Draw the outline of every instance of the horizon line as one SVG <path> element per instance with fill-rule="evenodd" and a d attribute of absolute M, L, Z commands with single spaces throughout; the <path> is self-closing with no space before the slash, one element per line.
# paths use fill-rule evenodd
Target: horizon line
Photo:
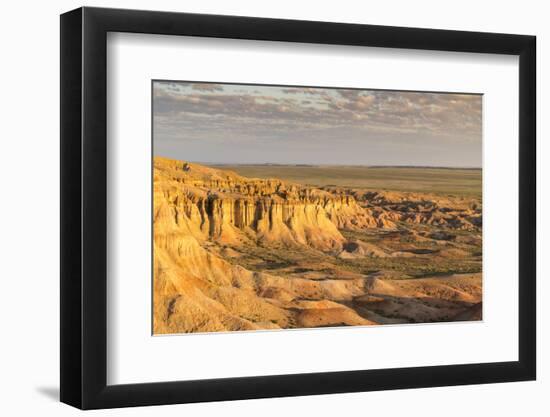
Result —
<path fill-rule="evenodd" d="M 342 164 L 320 163 L 291 163 L 269 162 L 256 162 L 252 163 L 248 162 L 213 162 L 182 159 L 178 159 L 173 157 L 169 157 L 162 155 L 153 155 L 153 158 L 158 157 L 205 165 L 211 165 L 222 166 L 226 165 L 251 166 L 300 166 L 305 167 L 326 166 L 357 167 L 380 168 L 421 168 L 444 169 L 455 169 L 478 170 L 482 170 L 483 166 L 456 166 L 434 165 L 394 164 Z"/>
<path fill-rule="evenodd" d="M 412 168 L 451 169 L 480 170 L 482 170 L 482 167 L 468 166 L 449 166 L 427 165 L 399 165 L 391 164 L 387 165 L 353 164 L 339 164 L 317 163 L 269 163 L 271 162 L 263 163 L 244 163 L 222 162 L 210 162 L 185 160 L 185 162 L 188 162 L 197 164 L 219 166 L 283 166 L 306 167 L 354 167 L 377 168 Z"/>

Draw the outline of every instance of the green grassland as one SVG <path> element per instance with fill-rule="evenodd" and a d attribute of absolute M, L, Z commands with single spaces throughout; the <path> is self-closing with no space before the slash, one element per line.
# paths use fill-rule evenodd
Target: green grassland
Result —
<path fill-rule="evenodd" d="M 427 168 L 423 167 L 388 167 L 309 165 L 266 165 L 210 165 L 218 168 L 231 170 L 246 177 L 261 178 L 277 178 L 306 185 L 311 185 L 319 187 L 331 185 L 345 187 L 395 191 L 422 192 L 450 195 L 481 197 L 482 189 L 482 169 Z"/>

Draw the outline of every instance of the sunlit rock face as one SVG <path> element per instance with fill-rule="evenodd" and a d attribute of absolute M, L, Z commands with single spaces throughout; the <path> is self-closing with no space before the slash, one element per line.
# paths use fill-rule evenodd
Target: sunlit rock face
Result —
<path fill-rule="evenodd" d="M 481 206 L 467 199 L 444 197 L 422 194 L 361 191 L 332 187 L 318 188 L 272 179 L 247 178 L 227 170 L 210 168 L 197 164 L 156 157 L 154 163 L 153 230 L 153 333 L 160 334 L 364 325 L 456 320 L 479 320 L 481 316 L 481 274 L 477 272 L 433 276 L 409 280 L 403 265 L 421 270 L 431 255 L 444 265 L 458 258 L 479 263 L 481 244 Z"/>
<path fill-rule="evenodd" d="M 392 228 L 395 224 L 385 215 L 375 216 L 372 211 L 358 205 L 353 196 L 333 194 L 328 191 L 286 183 L 279 180 L 249 179 L 228 171 L 214 169 L 194 164 L 160 158 L 155 158 L 154 213 L 156 234 L 166 235 L 170 230 L 191 235 L 200 240 L 211 240 L 228 243 L 250 240 L 276 242 L 286 245 L 306 245 L 319 250 L 332 251 L 340 250 L 345 240 L 339 230 L 370 227 Z"/>

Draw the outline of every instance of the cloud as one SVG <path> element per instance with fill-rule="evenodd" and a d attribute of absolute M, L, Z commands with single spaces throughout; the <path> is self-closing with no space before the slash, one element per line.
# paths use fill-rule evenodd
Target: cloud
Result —
<path fill-rule="evenodd" d="M 206 91 L 210 92 L 217 91 L 223 91 L 223 86 L 219 85 L 219 84 L 199 83 L 194 83 L 190 85 L 192 89 L 198 91 Z"/>
<path fill-rule="evenodd" d="M 292 94 L 313 95 L 323 95 L 326 93 L 325 89 L 320 88 L 304 87 L 293 87 L 291 88 L 283 88 L 281 91 L 286 94 Z"/>
<path fill-rule="evenodd" d="M 480 95 L 369 90 L 255 86 L 206 83 L 171 83 L 160 82 L 154 84 L 153 94 L 154 127 L 155 137 L 173 140 L 189 138 L 206 141 L 231 135 L 251 140 L 299 140 L 304 136 L 313 137 L 323 135 L 355 137 L 357 141 L 366 135 L 402 143 L 409 138 L 425 137 L 442 144 L 448 143 L 481 144 L 481 120 L 482 112 Z M 416 146 L 423 146 L 416 139 Z"/>

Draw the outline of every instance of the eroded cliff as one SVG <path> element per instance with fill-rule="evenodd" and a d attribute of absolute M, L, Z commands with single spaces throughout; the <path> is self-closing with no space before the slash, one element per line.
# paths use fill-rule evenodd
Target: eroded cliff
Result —
<path fill-rule="evenodd" d="M 155 236 L 173 233 L 190 235 L 202 241 L 211 240 L 224 243 L 255 242 L 275 242 L 286 245 L 304 245 L 325 251 L 340 251 L 345 240 L 339 229 L 349 229 L 369 227 L 393 228 L 394 224 L 386 217 L 358 205 L 354 197 L 350 195 L 336 194 L 323 190 L 287 183 L 274 179 L 249 179 L 228 171 L 214 169 L 199 165 L 156 157 L 154 164 L 154 208 Z"/>
<path fill-rule="evenodd" d="M 468 260 L 462 272 L 476 271 L 479 256 L 472 251 L 481 246 L 476 234 L 454 235 L 444 231 L 480 229 L 475 222 L 467 219 L 481 217 L 480 208 L 462 200 L 426 200 L 425 196 L 384 193 L 362 193 L 329 188 L 322 189 L 271 179 L 246 178 L 230 171 L 211 168 L 196 164 L 156 157 L 154 161 L 154 194 L 153 198 L 154 248 L 153 330 L 155 334 L 357 325 L 471 319 L 478 316 L 466 313 L 481 302 L 481 276 L 478 272 L 406 281 L 410 269 L 432 274 L 431 258 L 448 263 L 455 258 Z"/>

